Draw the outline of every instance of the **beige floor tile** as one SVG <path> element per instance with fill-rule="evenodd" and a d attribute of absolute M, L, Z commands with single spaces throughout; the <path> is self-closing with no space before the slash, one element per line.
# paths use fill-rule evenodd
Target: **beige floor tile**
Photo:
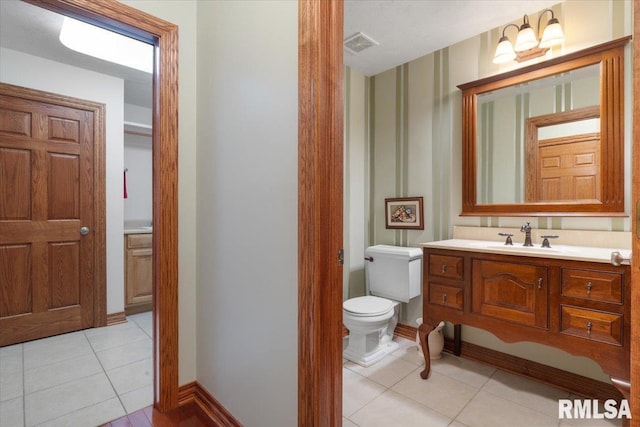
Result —
<path fill-rule="evenodd" d="M 350 370 L 366 377 L 388 388 L 392 386 L 415 370 L 415 365 L 408 362 L 400 358 L 395 357 L 391 355 L 388 355 L 371 366 L 365 368 L 352 362 L 348 362 L 343 366 Z"/>
<path fill-rule="evenodd" d="M 23 400 L 22 396 L 13 399 L 0 402 L 0 426 L 23 426 L 24 424 Z"/>
<path fill-rule="evenodd" d="M 385 391 L 385 387 L 350 370 L 343 368 L 343 416 L 348 417 L 364 406 Z"/>
<path fill-rule="evenodd" d="M 153 373 L 152 358 L 148 358 L 137 362 L 107 371 L 106 372 L 118 395 L 120 395 L 153 384 Z"/>
<path fill-rule="evenodd" d="M 151 339 L 152 335 L 152 312 L 143 312 L 145 313 L 140 313 L 129 316 L 126 317 L 136 323 Z"/>
<path fill-rule="evenodd" d="M 470 427 L 557 427 L 559 423 L 558 417 L 551 417 L 539 412 L 481 390 L 466 406 L 456 420 Z"/>
<path fill-rule="evenodd" d="M 61 335 L 30 342 L 24 344 L 24 369 L 27 370 L 56 363 L 81 356 L 92 354 L 93 351 L 83 332 L 81 331 L 68 334 Z"/>
<path fill-rule="evenodd" d="M 496 371 L 496 368 L 470 360 L 443 353 L 441 359 L 432 360 L 431 369 L 437 372 L 462 382 L 478 388 L 482 387 Z"/>
<path fill-rule="evenodd" d="M 597 419 L 599 420 L 591 419 L 575 419 L 571 420 L 567 419 L 560 420 L 559 427 L 622 427 L 622 420 L 618 419 L 608 420 L 610 419 Z"/>
<path fill-rule="evenodd" d="M 122 417 L 126 414 L 118 398 L 115 397 L 110 399 L 65 415 L 38 425 L 38 427 L 68 427 L 91 426 L 97 426 Z"/>
<path fill-rule="evenodd" d="M 22 372 L 23 368 L 23 344 L 18 344 L 14 345 L 0 348 L 0 375 L 5 374 L 16 372 Z"/>
<path fill-rule="evenodd" d="M 348 419 L 343 417 L 342 422 L 342 427 L 358 427 L 357 425 Z"/>
<path fill-rule="evenodd" d="M 153 385 L 149 385 L 142 388 L 138 389 L 119 395 L 121 401 L 124 406 L 127 413 L 131 413 L 151 405 L 153 404 Z"/>
<path fill-rule="evenodd" d="M 116 397 L 112 387 L 104 372 L 73 381 L 54 387 L 32 393 L 25 396 L 25 410 L 26 426 L 29 427 L 58 418 L 62 416 Z"/>
<path fill-rule="evenodd" d="M 360 427 L 388 427 L 392 426 L 413 427 L 420 427 L 427 426 L 431 427 L 448 426 L 451 420 L 439 413 L 420 404 L 413 400 L 391 390 L 388 390 L 358 411 L 349 418 Z"/>
<path fill-rule="evenodd" d="M 530 380 L 521 376 L 498 370 L 484 386 L 482 390 L 545 414 L 551 417 L 557 418 L 558 412 L 558 400 L 569 397 L 570 393 L 535 381 Z"/>
<path fill-rule="evenodd" d="M 391 388 L 393 390 L 426 406 L 439 412 L 449 418 L 454 419 L 477 392 L 479 389 L 439 373 L 432 370 L 428 380 L 423 380 L 419 374 L 422 368 L 418 368 L 412 373 Z"/>
<path fill-rule="evenodd" d="M 411 341 L 403 338 L 396 338 L 395 340 L 399 343 L 400 347 L 396 351 L 392 353 L 392 356 L 398 357 L 416 366 L 420 366 L 424 364 L 424 358 L 420 352 L 418 351 L 418 347 L 415 341 Z"/>
<path fill-rule="evenodd" d="M 455 420 L 447 427 L 469 427 L 464 424 L 456 420 Z"/>
<path fill-rule="evenodd" d="M 25 370 L 24 375 L 24 380 L 25 394 L 35 393 L 34 392 L 63 384 L 68 382 L 86 377 L 103 372 L 103 370 L 95 355 L 92 353 L 86 355 L 39 367 Z"/>
<path fill-rule="evenodd" d="M 127 323 L 111 326 L 110 327 L 87 330 L 87 337 L 92 347 L 95 352 L 100 352 L 104 350 L 129 344 L 142 340 L 148 340 L 149 336 L 134 322 L 127 322 Z"/>
<path fill-rule="evenodd" d="M 2 402 L 23 396 L 23 373 L 19 371 L 15 372 L 6 373 L 0 372 L 0 401 Z"/>
<path fill-rule="evenodd" d="M 122 346 L 114 347 L 102 351 L 96 352 L 97 356 L 105 370 L 109 370 L 136 362 L 153 356 L 152 341 L 150 338 L 145 338 Z"/>

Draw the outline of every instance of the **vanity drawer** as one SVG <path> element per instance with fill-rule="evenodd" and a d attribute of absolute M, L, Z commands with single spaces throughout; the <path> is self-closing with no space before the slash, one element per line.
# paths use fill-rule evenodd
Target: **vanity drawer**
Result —
<path fill-rule="evenodd" d="M 623 292 L 622 286 L 622 275 L 614 272 L 572 269 L 562 269 L 562 295 L 565 296 L 591 300 L 621 304 Z"/>
<path fill-rule="evenodd" d="M 562 306 L 561 311 L 561 332 L 565 334 L 579 337 L 614 345 L 622 346 L 623 323 L 623 319 L 622 315 L 568 306 Z"/>
<path fill-rule="evenodd" d="M 436 254 L 429 254 L 429 274 L 436 276 L 459 280 L 463 280 L 464 268 L 464 258 L 460 256 L 455 256 Z"/>
<path fill-rule="evenodd" d="M 464 288 L 433 283 L 429 283 L 429 294 L 428 292 L 429 303 L 454 308 L 459 310 L 463 310 L 464 298 Z"/>
<path fill-rule="evenodd" d="M 152 233 L 146 234 L 131 234 L 127 235 L 127 248 L 150 248 L 152 245 Z"/>

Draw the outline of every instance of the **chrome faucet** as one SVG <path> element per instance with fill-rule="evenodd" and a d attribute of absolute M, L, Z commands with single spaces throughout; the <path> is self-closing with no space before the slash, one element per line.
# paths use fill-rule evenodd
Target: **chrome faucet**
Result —
<path fill-rule="evenodd" d="M 526 233 L 525 236 L 525 240 L 523 246 L 527 247 L 528 246 L 533 246 L 531 236 L 531 226 L 529 222 L 528 222 L 524 225 L 522 225 L 520 231 Z"/>

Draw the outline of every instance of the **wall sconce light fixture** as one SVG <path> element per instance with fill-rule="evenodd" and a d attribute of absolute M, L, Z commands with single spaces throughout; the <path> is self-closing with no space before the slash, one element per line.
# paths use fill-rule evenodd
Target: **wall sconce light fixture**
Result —
<path fill-rule="evenodd" d="M 558 20 L 551 9 L 545 9 L 540 14 L 538 18 L 538 37 L 540 34 L 541 17 L 547 12 L 551 12 L 551 16 L 544 29 L 540 43 L 535 33 L 529 24 L 528 16 L 524 14 L 523 23 L 520 27 L 514 24 L 509 24 L 503 28 L 502 35 L 499 40 L 493 60 L 493 63 L 500 64 L 514 60 L 521 62 L 544 55 L 548 51 L 550 47 L 561 44 L 564 40 L 564 34 Z M 518 31 L 514 47 L 509 39 L 505 34 L 506 30 L 511 27 L 515 27 Z"/>

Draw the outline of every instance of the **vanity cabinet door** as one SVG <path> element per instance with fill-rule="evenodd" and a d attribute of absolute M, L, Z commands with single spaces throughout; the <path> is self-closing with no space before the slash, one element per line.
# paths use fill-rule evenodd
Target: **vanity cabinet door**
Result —
<path fill-rule="evenodd" d="M 476 314 L 498 318 L 530 326 L 548 328 L 548 267 L 542 265 L 474 259 L 472 265 L 472 311 Z"/>

